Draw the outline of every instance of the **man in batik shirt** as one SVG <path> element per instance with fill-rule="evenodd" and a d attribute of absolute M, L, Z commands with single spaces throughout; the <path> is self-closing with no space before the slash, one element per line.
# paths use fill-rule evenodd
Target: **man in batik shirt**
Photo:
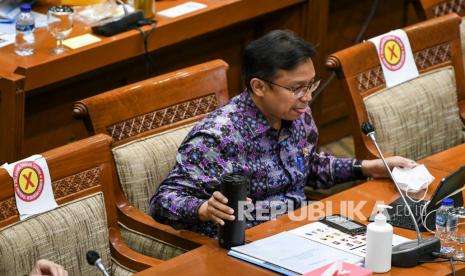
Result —
<path fill-rule="evenodd" d="M 234 172 L 244 174 L 250 178 L 249 197 L 255 205 L 254 209 L 270 209 L 271 204 L 299 207 L 305 199 L 304 190 L 305 185 L 317 188 L 328 188 L 338 183 L 369 177 L 383 177 L 387 175 L 381 160 L 358 160 L 347 158 L 337 158 L 329 154 L 316 152 L 318 132 L 308 104 L 319 84 L 311 58 L 315 56 L 315 49 L 290 31 L 273 31 L 254 41 L 246 47 L 242 63 L 242 73 L 247 89 L 235 97 L 226 105 L 211 113 L 194 127 L 180 146 L 176 158 L 176 165 L 160 186 L 151 200 L 151 214 L 156 220 L 174 227 L 192 230 L 215 238 L 218 230 L 217 224 L 223 225 L 225 220 L 234 220 L 233 210 L 226 205 L 227 200 L 219 191 L 220 177 L 224 174 Z M 389 166 L 412 167 L 416 165 L 414 161 L 399 157 L 391 157 L 387 159 Z M 249 220 L 246 225 L 249 227 L 262 222 L 255 220 Z"/>

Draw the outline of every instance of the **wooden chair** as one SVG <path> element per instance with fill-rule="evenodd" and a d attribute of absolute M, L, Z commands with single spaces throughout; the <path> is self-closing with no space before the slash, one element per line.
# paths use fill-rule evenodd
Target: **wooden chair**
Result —
<path fill-rule="evenodd" d="M 419 0 L 425 18 L 433 18 L 445 15 L 451 13 L 456 13 L 461 16 L 465 16 L 465 2 L 458 0 Z"/>
<path fill-rule="evenodd" d="M 226 75 L 228 65 L 220 60 L 215 60 L 135 83 L 77 102 L 73 110 L 76 117 L 84 119 L 90 133 L 106 133 L 112 136 L 115 141 L 112 148 L 120 183 L 115 190 L 118 209 L 118 218 L 123 236 L 130 247 L 141 253 L 160 258 L 158 250 L 154 250 L 154 243 L 149 240 L 142 242 L 137 233 L 140 228 L 135 228 L 141 221 L 147 228 L 158 228 L 160 236 L 165 233 L 163 250 L 167 259 L 182 252 L 168 248 L 178 240 L 172 240 L 173 236 L 180 237 L 196 242 L 191 244 L 183 245 L 185 249 L 190 249 L 201 243 L 206 243 L 209 239 L 189 231 L 175 230 L 169 226 L 155 222 L 148 214 L 150 198 L 175 164 L 175 155 L 180 144 L 195 122 L 226 102 L 228 98 Z"/>
<path fill-rule="evenodd" d="M 378 154 L 371 142 L 360 130 L 361 123 L 370 120 L 377 130 L 377 138 L 382 148 L 389 154 L 406 156 L 415 160 L 464 142 L 463 122 L 465 115 L 465 86 L 459 30 L 460 17 L 455 14 L 450 14 L 404 28 L 409 38 L 415 60 L 420 76 L 414 79 L 391 88 L 385 88 L 385 83 L 375 46 L 370 42 L 365 42 L 330 55 L 325 63 L 328 69 L 336 71 L 340 80 L 344 83 L 346 99 L 350 110 L 356 154 L 357 158 L 377 158 Z"/>
<path fill-rule="evenodd" d="M 15 200 L 12 179 L 4 169 L 0 169 L 0 275 L 28 275 L 36 260 L 43 258 L 49 259 L 64 266 L 68 271 L 70 275 L 99 275 L 98 269 L 87 264 L 85 255 L 88 250 L 96 250 L 100 255 L 103 261 L 111 270 L 111 275 L 130 275 L 134 272 L 159 264 L 163 261 L 145 256 L 132 250 L 123 242 L 117 226 L 115 202 L 113 190 L 114 179 L 116 175 L 110 149 L 111 138 L 106 135 L 98 135 L 42 153 L 47 161 L 51 178 L 53 191 L 58 205 L 56 209 L 19 221 Z M 151 231 L 146 231 L 145 235 L 152 235 Z"/>
<path fill-rule="evenodd" d="M 416 5 L 421 7 L 416 9 L 418 15 L 420 19 L 429 19 L 445 15 L 451 13 L 456 13 L 462 17 L 462 22 L 460 25 L 460 36 L 463 61 L 465 65 L 465 21 L 463 17 L 465 16 L 465 2 L 460 0 L 414 0 L 420 4 Z"/>

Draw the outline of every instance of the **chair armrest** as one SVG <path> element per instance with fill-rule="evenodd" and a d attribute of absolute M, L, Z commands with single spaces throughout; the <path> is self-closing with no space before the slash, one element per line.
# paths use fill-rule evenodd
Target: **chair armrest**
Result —
<path fill-rule="evenodd" d="M 83 119 L 88 117 L 89 115 L 88 109 L 87 109 L 86 105 L 80 102 L 76 102 L 73 107 L 73 117 L 76 119 Z"/>
<path fill-rule="evenodd" d="M 188 230 L 177 230 L 168 225 L 157 222 L 150 216 L 144 213 L 132 205 L 120 195 L 117 201 L 117 211 L 118 221 L 130 229 L 132 229 L 149 236 L 187 250 L 191 250 L 205 244 L 214 243 L 215 241 L 210 238 Z"/>
<path fill-rule="evenodd" d="M 137 252 L 128 247 L 124 241 L 123 241 L 119 230 L 111 227 L 109 229 L 109 235 L 111 255 L 122 265 L 136 271 L 141 271 L 148 268 L 164 263 L 164 261 L 147 256 Z"/>
<path fill-rule="evenodd" d="M 83 121 L 86 129 L 89 136 L 95 135 L 95 131 L 91 121 L 89 111 L 87 107 L 84 103 L 80 102 L 76 102 L 73 107 L 73 111 L 72 112 L 75 119 Z"/>

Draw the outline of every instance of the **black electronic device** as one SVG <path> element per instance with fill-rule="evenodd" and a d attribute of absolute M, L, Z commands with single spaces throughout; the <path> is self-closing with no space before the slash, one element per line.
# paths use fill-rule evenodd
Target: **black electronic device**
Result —
<path fill-rule="evenodd" d="M 99 35 L 106 36 L 110 36 L 132 29 L 139 26 L 148 24 L 146 19 L 144 17 L 143 11 L 134 11 L 136 12 L 126 14 L 122 17 L 99 25 L 92 26 L 92 32 Z"/>
<path fill-rule="evenodd" d="M 225 224 L 219 228 L 219 234 L 218 238 L 220 246 L 224 248 L 229 249 L 234 246 L 244 245 L 245 241 L 245 235 L 246 221 L 245 217 L 239 217 L 238 212 L 240 203 L 245 203 L 248 192 L 249 180 L 246 176 L 235 173 L 223 175 L 220 180 L 220 191 L 228 200 L 227 205 L 234 210 L 235 221 L 231 221 L 225 220 Z"/>
<path fill-rule="evenodd" d="M 365 225 L 349 219 L 345 217 L 338 214 L 334 214 L 336 215 L 327 216 L 319 221 L 323 223 L 342 232 L 352 235 L 356 235 L 365 233 L 366 231 L 366 227 Z"/>
<path fill-rule="evenodd" d="M 406 200 L 409 206 L 412 211 L 421 232 L 427 229 L 420 223 L 425 219 L 425 223 L 428 229 L 435 229 L 435 215 L 430 215 L 426 218 L 426 215 L 440 207 L 443 199 L 447 197 L 454 199 L 454 206 L 456 207 L 463 206 L 463 196 L 461 191 L 464 187 L 465 181 L 465 166 L 460 167 L 460 168 L 443 178 L 437 187 L 429 201 L 423 200 L 419 202 L 415 202 L 407 198 Z M 393 208 L 384 211 L 387 218 L 390 224 L 397 227 L 414 230 L 415 228 L 409 215 L 403 199 L 400 197 L 390 204 Z M 373 216 L 371 216 L 368 221 L 372 221 Z"/>
<path fill-rule="evenodd" d="M 435 229 L 435 216 L 431 215 L 426 218 L 426 215 L 440 207 L 442 199 L 449 197 L 454 199 L 454 207 L 463 206 L 463 199 L 462 190 L 465 183 L 465 165 L 442 179 L 432 196 L 429 202 L 426 201 L 416 202 L 406 199 L 415 216 L 417 223 L 421 222 L 422 220 L 426 219 L 425 223 L 428 229 Z M 399 198 L 390 204 L 393 208 L 388 211 L 391 218 L 391 225 L 408 229 L 414 229 L 412 223 L 405 218 L 406 214 L 405 209 L 405 203 Z M 420 226 L 421 231 L 426 231 L 422 224 Z"/>

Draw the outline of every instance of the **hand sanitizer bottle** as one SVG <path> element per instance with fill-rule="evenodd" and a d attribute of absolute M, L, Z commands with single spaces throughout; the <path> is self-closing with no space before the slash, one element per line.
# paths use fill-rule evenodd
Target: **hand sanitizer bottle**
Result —
<path fill-rule="evenodd" d="M 378 213 L 375 217 L 374 221 L 367 226 L 367 244 L 366 257 L 365 261 L 367 268 L 371 269 L 375 273 L 382 273 L 390 271 L 391 267 L 392 240 L 393 234 L 393 227 L 387 223 L 387 219 L 383 212 L 384 209 L 393 207 L 381 204 L 377 204 Z"/>

